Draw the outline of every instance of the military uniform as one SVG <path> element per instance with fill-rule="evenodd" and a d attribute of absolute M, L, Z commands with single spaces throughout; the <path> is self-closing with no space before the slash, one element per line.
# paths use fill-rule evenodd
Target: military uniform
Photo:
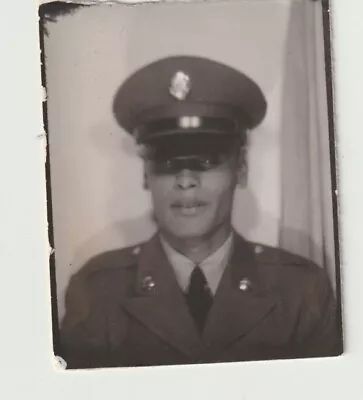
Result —
<path fill-rule="evenodd" d="M 309 261 L 281 250 L 248 242 L 235 233 L 235 244 L 233 254 L 220 283 L 202 335 L 199 335 L 187 308 L 184 298 L 156 234 L 148 243 L 126 249 L 111 251 L 95 257 L 71 280 L 67 297 L 67 312 L 61 335 L 61 355 L 66 361 L 69 368 L 82 368 L 165 365 L 330 356 L 338 355 L 341 351 L 334 298 L 327 277 L 323 270 Z"/>
<path fill-rule="evenodd" d="M 248 242 L 234 232 L 232 249 L 212 299 L 208 300 L 208 313 L 204 314 L 202 323 L 192 316 L 194 308 L 198 308 L 203 298 L 195 295 L 192 303 L 182 290 L 158 234 L 145 244 L 126 249 L 112 251 L 96 256 L 71 279 L 66 298 L 66 314 L 62 325 L 60 353 L 70 368 L 164 365 L 329 356 L 341 353 L 341 340 L 334 298 L 325 271 L 309 261 L 281 250 Z M 179 56 L 159 60 L 137 71 L 123 83 L 115 95 L 113 109 L 117 122 L 146 149 L 144 157 L 154 163 L 156 174 L 170 174 L 179 170 L 205 171 L 223 163 L 223 156 L 245 145 L 246 132 L 257 126 L 266 114 L 267 104 L 264 96 L 257 84 L 241 72 L 220 63 L 199 57 Z M 203 162 L 206 154 L 208 163 Z"/>

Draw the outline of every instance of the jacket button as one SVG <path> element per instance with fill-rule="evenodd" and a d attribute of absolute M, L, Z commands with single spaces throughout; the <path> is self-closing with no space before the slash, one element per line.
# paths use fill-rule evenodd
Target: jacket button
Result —
<path fill-rule="evenodd" d="M 143 290 L 148 292 L 152 291 L 155 287 L 156 286 L 155 282 L 151 276 L 146 276 L 142 281 L 142 282 L 141 286 Z"/>
<path fill-rule="evenodd" d="M 260 254 L 264 251 L 262 246 L 260 245 L 256 245 L 254 249 L 254 251 L 256 254 Z"/>
<path fill-rule="evenodd" d="M 140 246 L 135 247 L 132 251 L 133 256 L 134 255 L 138 255 L 141 251 L 141 250 Z"/>
<path fill-rule="evenodd" d="M 246 292 L 246 291 L 250 290 L 251 286 L 251 283 L 249 279 L 248 278 L 244 278 L 240 280 L 239 285 L 239 290 Z"/>

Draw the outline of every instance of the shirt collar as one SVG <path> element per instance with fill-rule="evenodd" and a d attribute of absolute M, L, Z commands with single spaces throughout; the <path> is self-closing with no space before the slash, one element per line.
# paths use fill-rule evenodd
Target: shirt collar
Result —
<path fill-rule="evenodd" d="M 201 262 L 198 264 L 202 270 L 205 276 L 212 294 L 215 294 L 224 271 L 228 263 L 233 245 L 233 234 L 231 233 L 224 243 L 213 253 Z M 190 276 L 196 264 L 196 263 L 177 251 L 168 244 L 167 241 L 160 236 L 161 243 L 168 259 L 175 273 L 179 285 L 184 292 L 187 291 L 190 279 Z"/>

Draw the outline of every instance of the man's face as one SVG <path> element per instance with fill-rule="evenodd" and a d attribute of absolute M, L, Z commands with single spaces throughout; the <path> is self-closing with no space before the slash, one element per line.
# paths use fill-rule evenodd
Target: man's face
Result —
<path fill-rule="evenodd" d="M 237 155 L 227 157 L 222 163 L 216 163 L 207 157 L 194 163 L 186 158 L 178 160 L 163 160 L 165 162 L 147 161 L 145 168 L 147 185 L 151 193 L 154 212 L 160 229 L 166 233 L 180 239 L 194 239 L 210 237 L 220 229 L 229 228 L 234 193 L 239 176 L 239 160 Z"/>

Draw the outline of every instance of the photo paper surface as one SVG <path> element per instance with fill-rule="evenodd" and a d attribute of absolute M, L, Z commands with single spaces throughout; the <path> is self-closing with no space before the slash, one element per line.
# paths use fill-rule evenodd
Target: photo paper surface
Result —
<path fill-rule="evenodd" d="M 70 369 L 193 364 L 338 356 L 342 351 L 335 155 L 329 43 L 322 2 L 306 1 L 233 2 L 122 5 L 50 3 L 40 7 L 43 77 L 47 97 L 44 106 L 48 146 L 47 176 L 51 255 L 54 351 Z"/>

